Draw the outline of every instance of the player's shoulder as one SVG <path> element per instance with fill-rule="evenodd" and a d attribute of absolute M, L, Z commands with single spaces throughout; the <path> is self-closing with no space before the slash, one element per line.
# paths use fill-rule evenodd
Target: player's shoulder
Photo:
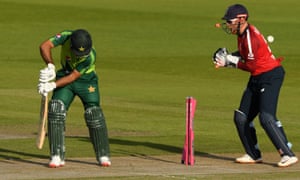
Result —
<path fill-rule="evenodd" d="M 59 37 L 64 36 L 71 36 L 73 31 L 71 30 L 64 30 L 60 32 L 55 35 Z"/>
<path fill-rule="evenodd" d="M 96 59 L 96 51 L 94 47 L 92 47 L 91 51 L 88 57 L 88 58 L 92 60 L 92 61 Z"/>
<path fill-rule="evenodd" d="M 258 35 L 260 35 L 261 34 L 257 27 L 253 25 L 249 25 L 249 29 L 251 33 L 252 32 Z"/>
<path fill-rule="evenodd" d="M 63 44 L 64 42 L 68 40 L 72 33 L 72 31 L 70 30 L 65 30 L 61 31 L 57 33 L 52 37 L 49 39 L 56 45 Z"/>

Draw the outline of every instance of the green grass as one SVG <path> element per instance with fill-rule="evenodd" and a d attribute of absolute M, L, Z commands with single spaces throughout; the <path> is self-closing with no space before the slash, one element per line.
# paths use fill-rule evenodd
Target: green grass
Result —
<path fill-rule="evenodd" d="M 123 156 L 139 154 L 155 155 L 181 153 L 184 138 L 185 104 L 185 96 L 194 96 L 198 101 L 194 125 L 195 133 L 195 150 L 197 154 L 206 153 L 233 153 L 242 152 L 242 147 L 238 139 L 232 118 L 234 109 L 238 106 L 242 92 L 248 79 L 248 73 L 231 69 L 215 70 L 211 61 L 212 53 L 219 47 L 227 46 L 232 51 L 236 49 L 236 37 L 226 35 L 222 30 L 214 28 L 214 24 L 219 21 L 227 6 L 236 2 L 232 0 L 222 2 L 193 0 L 95 0 L 77 1 L 0 0 L 0 31 L 1 35 L 0 52 L 1 69 L 0 74 L 0 135 L 16 136 L 21 135 L 25 138 L 0 139 L 0 158 L 19 158 L 48 157 L 48 148 L 47 141 L 43 150 L 35 150 L 34 145 L 37 128 L 40 97 L 36 91 L 39 69 L 45 67 L 40 57 L 38 47 L 41 42 L 60 31 L 66 29 L 86 28 L 91 32 L 98 54 L 97 71 L 100 77 L 101 99 L 109 130 L 112 156 Z M 284 85 L 281 92 L 277 116 L 282 120 L 290 140 L 294 142 L 294 151 L 300 151 L 298 140 L 300 127 L 298 105 L 300 101 L 299 70 L 299 51 L 297 35 L 300 25 L 298 12 L 300 3 L 295 0 L 287 0 L 283 3 L 269 0 L 261 1 L 251 1 L 242 0 L 250 12 L 250 22 L 256 25 L 264 35 L 272 34 L 276 41 L 270 45 L 275 55 L 285 57 L 284 65 L 287 73 Z M 87 130 L 84 123 L 82 106 L 77 98 L 68 113 L 67 126 L 67 157 L 93 157 L 92 147 L 87 138 Z M 256 120 L 261 147 L 264 152 L 276 151 Z M 56 64 L 59 65 L 59 48 L 53 52 Z"/>

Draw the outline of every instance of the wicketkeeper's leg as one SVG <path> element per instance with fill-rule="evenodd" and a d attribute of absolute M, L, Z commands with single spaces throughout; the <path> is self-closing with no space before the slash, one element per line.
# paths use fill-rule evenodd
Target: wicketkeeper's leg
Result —
<path fill-rule="evenodd" d="M 261 158 L 261 153 L 259 149 L 257 144 L 258 142 L 257 141 L 255 129 L 251 121 L 248 121 L 247 116 L 242 112 L 238 110 L 235 110 L 234 115 L 234 120 L 240 139 L 242 143 L 247 154 L 251 156 L 254 160 Z"/>
<path fill-rule="evenodd" d="M 276 119 L 270 114 L 263 112 L 259 115 L 260 122 L 265 131 L 276 148 L 280 154 L 281 155 L 295 156 L 294 154 L 289 147 L 285 136 L 282 132 L 278 127 Z"/>

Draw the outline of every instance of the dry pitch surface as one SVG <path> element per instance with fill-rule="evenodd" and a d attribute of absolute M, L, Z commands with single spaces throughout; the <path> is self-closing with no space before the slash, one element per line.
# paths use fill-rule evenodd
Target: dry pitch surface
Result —
<path fill-rule="evenodd" d="M 47 167 L 48 159 L 22 159 L 0 160 L 0 169 L 1 179 L 9 180 L 26 179 L 49 179 L 72 178 L 97 177 L 108 177 L 133 176 L 138 178 L 140 176 L 151 176 L 163 179 L 194 179 L 204 177 L 208 177 L 212 175 L 225 174 L 238 174 L 249 173 L 258 174 L 288 172 L 300 172 L 300 163 L 294 165 L 288 168 L 279 168 L 275 166 L 279 158 L 277 154 L 273 153 L 264 154 L 264 163 L 260 164 L 241 165 L 233 162 L 233 161 L 237 154 L 211 154 L 196 157 L 196 162 L 194 166 L 187 166 L 180 163 L 181 155 L 159 156 L 141 156 L 119 157 L 112 157 L 112 166 L 107 168 L 101 167 L 98 166 L 94 158 L 71 158 L 66 160 L 66 166 L 61 168 L 52 169 Z"/>

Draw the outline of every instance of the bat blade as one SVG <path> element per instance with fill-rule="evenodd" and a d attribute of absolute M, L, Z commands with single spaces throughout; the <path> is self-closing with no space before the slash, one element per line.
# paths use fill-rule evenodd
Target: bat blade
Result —
<path fill-rule="evenodd" d="M 38 133 L 36 141 L 36 145 L 38 149 L 42 149 L 44 143 L 47 130 L 46 131 L 47 126 L 48 110 L 48 96 L 46 95 L 42 95 L 41 101 L 40 112 L 40 117 L 39 122 Z"/>

